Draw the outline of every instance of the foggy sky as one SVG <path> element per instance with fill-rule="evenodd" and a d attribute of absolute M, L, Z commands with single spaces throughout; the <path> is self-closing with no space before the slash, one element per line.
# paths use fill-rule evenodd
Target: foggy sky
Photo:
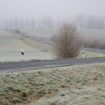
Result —
<path fill-rule="evenodd" d="M 105 0 L 0 0 L 0 18 L 3 19 L 14 17 L 24 18 L 28 17 L 26 18 L 38 18 L 45 17 L 49 16 L 55 18 L 68 18 L 68 17 L 80 14 L 97 15 L 104 15 L 105 13 Z"/>

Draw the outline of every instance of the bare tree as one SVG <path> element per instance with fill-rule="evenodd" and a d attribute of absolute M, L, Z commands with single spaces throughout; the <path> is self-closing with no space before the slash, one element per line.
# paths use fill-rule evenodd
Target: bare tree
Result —
<path fill-rule="evenodd" d="M 62 25 L 56 33 L 54 37 L 53 35 L 52 41 L 53 39 L 53 46 L 55 53 L 56 54 L 58 58 L 73 58 L 78 56 L 80 50 L 81 44 L 81 42 L 78 35 L 79 35 L 79 34 L 76 27 L 74 25 L 68 24 L 66 24 L 66 23 Z"/>

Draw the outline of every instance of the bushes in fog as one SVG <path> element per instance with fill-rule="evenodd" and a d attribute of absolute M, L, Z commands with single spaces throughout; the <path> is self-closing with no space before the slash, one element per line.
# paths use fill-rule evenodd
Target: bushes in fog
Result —
<path fill-rule="evenodd" d="M 92 41 L 85 40 L 83 44 L 84 47 L 93 48 L 101 49 L 105 49 L 105 42 L 100 40 L 96 40 Z"/>
<path fill-rule="evenodd" d="M 72 58 L 77 57 L 80 51 L 81 43 L 79 36 L 79 34 L 76 27 L 75 26 L 71 24 L 66 24 L 66 23 L 64 24 L 60 27 L 59 28 L 55 35 L 55 37 L 54 35 L 52 39 L 53 41 L 53 48 L 55 53 L 58 58 Z"/>

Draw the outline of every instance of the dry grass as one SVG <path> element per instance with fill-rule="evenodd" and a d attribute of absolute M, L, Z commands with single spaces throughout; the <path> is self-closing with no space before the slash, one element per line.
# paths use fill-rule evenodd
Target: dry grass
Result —
<path fill-rule="evenodd" d="M 105 54 L 101 53 L 93 52 L 88 51 L 84 51 L 85 57 L 88 58 L 101 57 L 105 57 Z M 83 58 L 82 50 L 81 50 L 79 55 L 78 58 Z"/>
<path fill-rule="evenodd" d="M 50 69 L 33 71 L 22 72 L 20 73 L 4 74 L 0 75 L 0 105 L 104 105 L 105 103 L 105 78 L 105 64 L 95 64 L 93 65 L 88 65 L 78 66 L 66 67 Z"/>

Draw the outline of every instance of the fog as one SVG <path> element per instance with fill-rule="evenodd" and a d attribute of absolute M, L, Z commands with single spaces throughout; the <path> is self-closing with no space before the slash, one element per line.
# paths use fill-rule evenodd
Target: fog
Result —
<path fill-rule="evenodd" d="M 105 5 L 105 0 L 0 0 L 0 19 L 3 20 L 7 19 L 8 18 L 17 18 L 15 17 L 20 18 L 40 18 L 49 16 L 55 19 L 67 19 L 72 16 L 74 16 L 78 14 L 97 15 L 99 16 L 104 15 Z"/>
<path fill-rule="evenodd" d="M 59 23 L 63 21 L 76 21 L 77 25 L 78 23 L 80 27 L 85 28 L 98 29 L 96 28 L 105 29 L 105 16 L 104 12 L 105 8 L 105 1 L 103 0 L 0 0 L 0 27 L 8 28 L 15 28 L 19 27 L 20 28 L 24 27 L 31 28 L 29 27 L 43 28 L 47 26 L 48 27 L 55 27 L 54 24 Z M 90 24 L 91 22 L 95 23 L 96 24 Z M 87 23 L 89 23 L 89 27 L 88 25 Z M 91 16 L 93 17 L 90 17 Z M 93 21 L 94 19 L 94 22 Z"/>

